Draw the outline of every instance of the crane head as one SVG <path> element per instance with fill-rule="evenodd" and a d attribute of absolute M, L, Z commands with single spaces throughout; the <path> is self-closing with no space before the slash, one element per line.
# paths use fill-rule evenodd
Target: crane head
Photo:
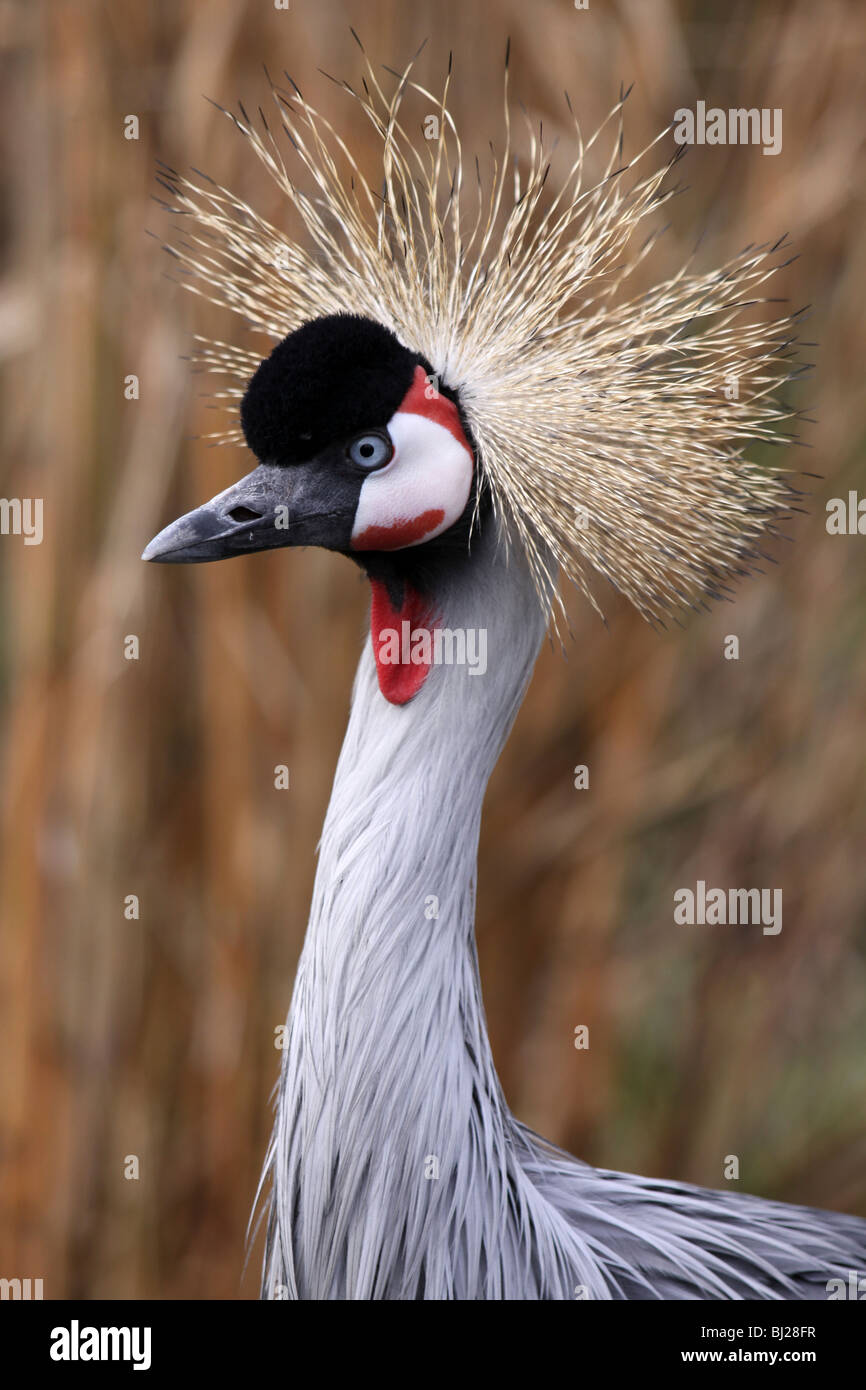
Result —
<path fill-rule="evenodd" d="M 430 364 L 404 346 L 390 330 L 369 318 L 339 313 L 309 321 L 287 336 L 259 366 L 246 388 L 241 407 L 241 428 L 259 465 L 238 482 L 161 531 L 144 550 L 143 559 L 166 563 L 195 563 L 288 546 L 316 545 L 349 555 L 370 570 L 380 571 L 385 555 L 427 547 L 456 528 L 468 531 L 475 500 L 475 455 L 456 394 L 436 381 Z"/>

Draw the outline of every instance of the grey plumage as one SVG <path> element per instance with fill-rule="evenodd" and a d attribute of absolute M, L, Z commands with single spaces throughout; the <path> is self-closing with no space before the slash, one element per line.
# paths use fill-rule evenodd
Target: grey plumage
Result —
<path fill-rule="evenodd" d="M 473 932 L 476 853 L 481 805 L 487 781 L 524 695 L 547 624 L 528 567 L 488 530 L 441 597 L 448 627 L 487 627 L 489 669 L 483 679 L 470 677 L 465 668 L 440 668 L 409 706 L 397 709 L 380 699 L 368 642 L 358 668 L 349 723 L 322 837 L 310 924 L 296 982 L 264 1182 L 270 1188 L 263 1296 L 319 1299 L 826 1298 L 826 1281 L 866 1262 L 866 1223 L 855 1218 L 591 1168 L 540 1140 L 510 1115 L 494 1069 L 483 1016 Z M 424 916 L 431 895 L 438 898 L 438 917 Z"/>

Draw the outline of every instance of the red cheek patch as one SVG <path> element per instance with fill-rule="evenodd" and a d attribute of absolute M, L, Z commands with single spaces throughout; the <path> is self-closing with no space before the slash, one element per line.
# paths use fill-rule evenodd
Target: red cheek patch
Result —
<path fill-rule="evenodd" d="M 430 635 L 427 643 L 428 651 L 432 646 L 432 633 L 441 623 L 431 604 L 408 584 L 404 584 L 403 602 L 398 609 L 393 606 L 386 586 L 382 580 L 372 579 L 371 636 L 379 686 L 382 695 L 392 704 L 403 705 L 413 698 L 421 688 L 429 673 L 432 660 L 412 660 L 413 650 L 417 658 L 418 642 L 413 643 L 413 635 L 425 631 Z"/>
<path fill-rule="evenodd" d="M 421 540 L 440 525 L 444 519 L 445 514 L 443 509 L 430 509 L 412 519 L 400 519 L 387 525 L 370 525 L 350 542 L 355 551 L 373 550 L 389 551 L 405 547 Z"/>
<path fill-rule="evenodd" d="M 402 412 L 421 415 L 448 430 L 471 455 L 472 451 L 461 424 L 459 413 L 455 405 L 449 398 L 435 390 L 421 366 L 417 365 L 414 371 L 413 384 L 397 409 Z"/>

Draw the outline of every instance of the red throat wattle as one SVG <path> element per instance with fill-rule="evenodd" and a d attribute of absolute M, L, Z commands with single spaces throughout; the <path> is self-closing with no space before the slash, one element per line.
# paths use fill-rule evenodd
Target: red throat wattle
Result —
<path fill-rule="evenodd" d="M 431 661 L 412 661 L 409 657 L 412 634 L 420 629 L 431 632 L 440 625 L 440 620 L 429 600 L 404 583 L 403 601 L 398 608 L 393 605 L 384 581 L 372 579 L 371 637 L 380 691 L 391 704 L 404 705 L 417 694 L 429 674 Z M 399 650 L 399 660 L 386 659 L 393 655 L 395 647 Z"/>

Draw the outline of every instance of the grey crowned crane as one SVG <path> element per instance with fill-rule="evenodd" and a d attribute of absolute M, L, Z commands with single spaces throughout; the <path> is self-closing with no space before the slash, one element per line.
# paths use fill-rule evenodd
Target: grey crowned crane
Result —
<path fill-rule="evenodd" d="M 445 91 L 433 97 L 407 67 L 387 94 L 368 60 L 361 90 L 342 84 L 382 145 L 382 187 L 370 188 L 345 141 L 297 90 L 272 86 L 277 123 L 229 115 L 284 194 L 299 231 L 290 237 L 206 177 L 162 173 L 184 233 L 171 249 L 189 287 L 235 312 L 276 344 L 269 357 L 218 341 L 199 344 L 199 363 L 229 379 L 223 395 L 241 420 L 217 437 L 248 445 L 258 464 L 238 483 L 160 532 L 143 558 L 185 564 L 287 546 L 322 546 L 351 558 L 371 580 L 371 615 L 321 843 L 311 913 L 292 998 L 272 1136 L 262 1183 L 268 1217 L 262 1296 L 301 1299 L 826 1299 L 829 1280 L 866 1265 L 866 1222 L 843 1215 L 593 1168 L 546 1143 L 510 1114 L 495 1070 L 485 1025 L 474 938 L 476 855 L 484 790 L 525 693 L 544 636 L 561 615 L 560 584 L 574 582 L 597 607 L 592 576 L 605 578 L 652 621 L 727 591 L 728 581 L 748 571 L 795 495 L 782 474 L 747 459 L 749 445 L 774 437 L 787 414 L 772 389 L 792 374 L 793 320 L 749 311 L 778 267 L 778 245 L 748 249 L 712 275 L 684 269 L 639 298 L 620 291 L 653 238 L 631 254 L 631 237 L 671 194 L 664 167 L 636 173 L 652 148 L 623 160 L 620 101 L 612 113 L 613 151 L 598 181 L 585 182 L 586 151 L 575 120 L 575 156 L 554 190 L 541 135 L 529 127 L 522 160 L 514 159 L 506 61 L 504 141 L 486 176 L 474 161 L 470 180 Z M 446 659 L 445 647 L 484 633 L 487 667 Z M 409 138 L 405 104 L 419 99 L 434 138 Z M 286 154 L 302 166 L 309 192 L 287 170 Z"/>

